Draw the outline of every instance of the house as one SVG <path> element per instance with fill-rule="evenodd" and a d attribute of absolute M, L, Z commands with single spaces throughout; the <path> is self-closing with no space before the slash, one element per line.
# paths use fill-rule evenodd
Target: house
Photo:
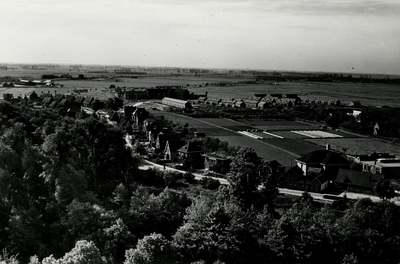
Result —
<path fill-rule="evenodd" d="M 162 130 L 162 126 L 158 121 L 153 118 L 148 118 L 143 121 L 143 125 L 142 129 L 145 134 L 147 135 L 148 139 L 151 144 L 155 143 L 157 136 Z M 138 128 L 137 128 L 138 130 L 140 129 Z"/>
<path fill-rule="evenodd" d="M 234 101 L 232 100 L 222 100 L 221 98 L 221 101 L 219 101 L 218 105 L 225 107 L 233 107 L 234 103 Z"/>
<path fill-rule="evenodd" d="M 324 172 L 322 173 L 310 172 L 305 175 L 304 176 L 303 171 L 299 166 L 294 166 L 284 173 L 284 177 L 279 184 L 280 187 L 288 188 L 297 190 L 313 192 L 323 192 L 329 185 L 330 179 L 332 176 L 328 173 Z"/>
<path fill-rule="evenodd" d="M 29 100 L 34 101 L 38 100 L 39 98 L 38 94 L 34 91 L 29 95 Z"/>
<path fill-rule="evenodd" d="M 253 109 L 257 108 L 257 106 L 259 102 L 261 99 L 260 97 L 259 100 L 253 100 L 249 99 L 243 100 L 243 101 L 248 108 L 252 108 Z"/>
<path fill-rule="evenodd" d="M 222 156 L 214 153 L 212 154 L 206 154 L 200 155 L 205 158 L 204 159 L 204 169 L 207 170 L 212 171 L 216 173 L 225 174 L 229 172 L 230 168 L 231 158 Z"/>
<path fill-rule="evenodd" d="M 400 159 L 396 158 L 379 158 L 373 161 L 362 161 L 361 163 L 363 167 L 362 170 L 364 172 L 377 174 L 386 176 L 384 177 L 387 178 L 396 179 L 400 179 Z"/>
<path fill-rule="evenodd" d="M 234 102 L 233 106 L 239 108 L 246 108 L 246 105 L 243 100 L 238 100 Z"/>
<path fill-rule="evenodd" d="M 180 136 L 179 135 L 174 133 L 174 132 L 167 129 L 162 128 L 157 135 L 155 140 L 152 142 L 150 142 L 154 144 L 156 150 L 160 150 L 161 151 L 165 150 L 165 146 L 168 141 L 175 141 L 180 140 Z"/>
<path fill-rule="evenodd" d="M 57 102 L 58 103 L 59 103 L 66 97 L 62 94 L 56 94 L 53 96 L 53 100 Z"/>
<path fill-rule="evenodd" d="M 46 97 L 42 100 L 42 104 L 47 107 L 53 102 L 53 100 L 52 96 L 48 96 L 50 97 Z"/>
<path fill-rule="evenodd" d="M 313 173 L 308 177 L 313 178 L 314 178 L 310 183 L 306 191 L 322 193 L 320 192 L 322 192 L 328 187 L 331 176 L 327 173 L 323 173 L 319 175 Z"/>
<path fill-rule="evenodd" d="M 75 102 L 80 103 L 78 104 L 83 105 L 83 103 L 85 100 L 86 99 L 82 96 L 76 96 L 75 98 Z"/>
<path fill-rule="evenodd" d="M 207 104 L 212 105 L 220 105 L 220 104 L 222 101 L 222 99 L 218 98 L 206 98 L 208 99 L 204 102 Z"/>
<path fill-rule="evenodd" d="M 264 101 L 260 101 L 259 103 L 258 101 L 257 108 L 260 109 L 265 109 L 269 108 L 270 104 L 270 102 Z"/>
<path fill-rule="evenodd" d="M 132 119 L 136 126 L 137 126 L 142 129 L 144 121 L 148 118 L 150 114 L 149 113 L 145 108 L 136 108 L 136 109 L 132 114 Z"/>
<path fill-rule="evenodd" d="M 166 160 L 173 160 L 176 154 L 178 149 L 185 145 L 185 141 L 183 140 L 167 140 L 164 151 L 163 152 L 165 161 Z"/>
<path fill-rule="evenodd" d="M 203 160 L 201 155 L 203 151 L 199 145 L 195 142 L 188 142 L 187 144 L 177 150 L 178 156 L 181 161 L 188 160 L 190 161 L 193 168 L 200 168 L 204 166 Z"/>
<path fill-rule="evenodd" d="M 334 182 L 336 186 L 343 190 L 360 193 L 364 193 L 373 194 L 374 192 L 374 188 L 377 182 L 383 176 L 381 175 L 375 174 L 349 170 L 344 169 L 340 169 L 336 178 Z"/>
<path fill-rule="evenodd" d="M 204 104 L 206 102 L 207 98 L 208 97 L 202 96 L 200 96 L 197 100 L 198 103 L 200 104 Z"/>
<path fill-rule="evenodd" d="M 299 167 L 302 169 L 304 176 L 308 173 L 310 169 L 317 169 L 336 174 L 340 167 L 345 169 L 350 167 L 350 162 L 346 158 L 339 154 L 330 150 L 328 145 L 326 150 L 316 150 L 300 158 L 296 159 L 297 165 Z"/>
<path fill-rule="evenodd" d="M 86 107 L 90 107 L 94 101 L 95 100 L 94 97 L 86 97 L 84 101 L 84 106 Z"/>
<path fill-rule="evenodd" d="M 69 101 L 67 102 L 71 103 L 75 101 L 75 96 L 73 95 L 66 95 L 65 98 Z"/>

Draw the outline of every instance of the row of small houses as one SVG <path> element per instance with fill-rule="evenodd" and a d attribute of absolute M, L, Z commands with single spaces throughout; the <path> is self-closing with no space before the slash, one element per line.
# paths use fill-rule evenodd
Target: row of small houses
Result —
<path fill-rule="evenodd" d="M 213 105 L 223 107 L 250 108 L 264 109 L 271 106 L 278 105 L 288 106 L 290 107 L 294 105 L 300 104 L 301 100 L 297 95 L 293 94 L 281 95 L 283 94 L 273 94 L 266 96 L 257 96 L 253 98 L 243 99 L 233 99 L 235 98 L 227 99 L 219 98 L 199 97 L 194 103 L 200 104 Z"/>

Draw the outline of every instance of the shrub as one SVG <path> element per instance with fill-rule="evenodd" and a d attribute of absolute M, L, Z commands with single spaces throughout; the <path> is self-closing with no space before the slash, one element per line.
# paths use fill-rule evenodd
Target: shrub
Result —
<path fill-rule="evenodd" d="M 190 172 L 186 172 L 183 177 L 184 177 L 185 180 L 189 183 L 194 183 L 195 181 L 195 176 Z"/>
<path fill-rule="evenodd" d="M 204 177 L 199 181 L 203 188 L 208 188 L 206 189 L 214 190 L 218 188 L 221 184 L 218 180 L 208 177 Z"/>

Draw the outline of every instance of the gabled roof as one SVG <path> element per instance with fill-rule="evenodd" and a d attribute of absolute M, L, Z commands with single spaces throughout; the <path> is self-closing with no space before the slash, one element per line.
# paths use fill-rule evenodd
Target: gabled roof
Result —
<path fill-rule="evenodd" d="M 69 104 L 69 103 L 68 99 L 64 98 L 65 99 L 62 99 L 59 105 L 60 106 L 65 106 Z"/>
<path fill-rule="evenodd" d="M 170 152 L 175 152 L 184 145 L 185 145 L 185 141 L 183 140 L 168 140 L 166 144 L 165 149 L 165 151 L 168 145 Z"/>
<path fill-rule="evenodd" d="M 203 151 L 200 146 L 196 143 L 193 142 L 189 142 L 184 146 L 178 149 L 178 152 L 189 154 L 192 153 L 202 153 Z"/>
<path fill-rule="evenodd" d="M 328 150 L 316 150 L 304 156 L 297 159 L 295 160 L 297 161 L 305 163 L 310 165 L 314 164 L 331 165 L 343 165 L 350 164 L 350 162 L 339 154 Z"/>
<path fill-rule="evenodd" d="M 328 180 L 329 182 L 329 176 L 326 174 L 321 174 L 315 177 L 314 178 L 311 182 L 318 182 L 319 184 L 323 184 L 327 182 Z"/>
<path fill-rule="evenodd" d="M 82 96 L 76 96 L 75 101 L 76 102 L 81 103 L 81 105 L 84 101 L 86 99 Z"/>
<path fill-rule="evenodd" d="M 369 173 L 364 173 L 356 171 L 341 169 L 340 169 L 337 177 L 335 181 L 335 182 L 353 186 L 358 187 L 360 187 L 372 190 L 376 184 L 376 182 L 383 176 L 381 175 Z"/>
<path fill-rule="evenodd" d="M 67 95 L 65 98 L 69 101 L 67 102 L 71 102 L 75 101 L 75 96 L 73 95 Z"/>
<path fill-rule="evenodd" d="M 45 97 L 42 102 L 45 104 L 49 104 L 53 101 L 52 97 Z"/>
<path fill-rule="evenodd" d="M 304 172 L 303 171 L 300 167 L 296 166 L 293 167 L 287 170 L 285 174 L 289 174 L 303 176 Z"/>
<path fill-rule="evenodd" d="M 53 100 L 58 101 L 62 101 L 60 100 L 64 99 L 64 95 L 62 94 L 56 94 L 53 96 Z"/>

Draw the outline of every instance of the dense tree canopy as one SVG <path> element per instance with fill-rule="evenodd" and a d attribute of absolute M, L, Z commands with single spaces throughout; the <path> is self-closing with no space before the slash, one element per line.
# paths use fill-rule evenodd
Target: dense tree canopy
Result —
<path fill-rule="evenodd" d="M 311 200 L 307 193 L 284 209 L 274 210 L 277 194 L 276 186 L 279 175 L 271 173 L 260 179 L 260 169 L 264 165 L 252 149 L 239 149 L 232 161 L 231 171 L 228 176 L 229 186 L 222 186 L 206 195 L 186 195 L 182 188 L 174 188 L 180 180 L 194 185 L 193 175 L 182 175 L 153 170 L 144 173 L 138 170 L 138 159 L 125 145 L 123 126 L 115 126 L 92 117 L 73 119 L 60 116 L 50 110 L 35 110 L 17 107 L 2 101 L 0 110 L 0 249 L 6 248 L 8 253 L 17 257 L 0 256 L 0 260 L 37 264 L 42 263 L 264 263 L 350 263 L 399 263 L 400 227 L 399 208 L 387 200 L 375 203 L 368 199 L 351 200 L 345 199 L 339 208 L 336 204 L 323 206 Z M 390 183 L 381 180 L 376 189 L 385 199 L 392 195 Z M 227 147 L 218 141 L 218 148 L 213 147 L 214 140 L 204 144 L 209 150 Z"/>

